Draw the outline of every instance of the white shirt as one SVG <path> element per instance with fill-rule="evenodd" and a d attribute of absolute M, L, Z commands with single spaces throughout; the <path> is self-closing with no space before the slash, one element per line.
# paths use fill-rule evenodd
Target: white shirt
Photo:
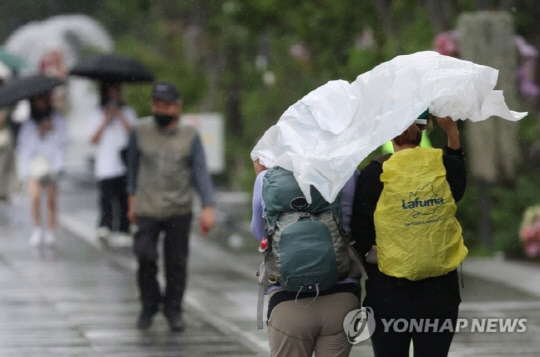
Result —
<path fill-rule="evenodd" d="M 47 171 L 47 174 L 56 175 L 64 169 L 65 163 L 64 157 L 65 149 L 68 139 L 66 122 L 64 117 L 57 112 L 53 112 L 52 117 L 52 130 L 48 132 L 43 136 L 39 136 L 38 126 L 34 120 L 30 119 L 25 120 L 21 126 L 18 134 L 17 155 L 17 167 L 19 176 L 25 179 L 36 175 L 34 168 L 35 164 L 39 159 L 41 168 L 40 171 Z"/>
<path fill-rule="evenodd" d="M 118 118 L 113 118 L 111 122 L 107 125 L 95 147 L 95 160 L 94 171 L 95 177 L 99 180 L 117 177 L 126 174 L 127 170 L 120 153 L 122 149 L 126 149 L 128 144 L 129 134 L 124 126 Z M 101 125 L 104 119 L 104 112 L 101 107 L 90 116 L 90 135 L 93 136 Z M 136 112 L 129 106 L 123 106 L 121 109 L 124 116 L 129 125 L 132 126 L 136 123 Z"/>

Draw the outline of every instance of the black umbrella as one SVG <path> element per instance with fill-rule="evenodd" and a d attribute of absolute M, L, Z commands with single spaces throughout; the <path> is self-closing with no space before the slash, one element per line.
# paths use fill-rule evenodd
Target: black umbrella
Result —
<path fill-rule="evenodd" d="M 11 105 L 21 100 L 39 96 L 48 92 L 49 92 L 56 87 L 63 84 L 64 80 L 57 78 L 39 74 L 11 79 L 0 86 L 0 107 L 3 107 Z"/>
<path fill-rule="evenodd" d="M 110 54 L 101 54 L 85 58 L 75 65 L 70 71 L 70 75 L 80 76 L 102 81 L 111 82 L 144 82 L 153 81 L 154 77 L 145 66 L 132 58 Z"/>

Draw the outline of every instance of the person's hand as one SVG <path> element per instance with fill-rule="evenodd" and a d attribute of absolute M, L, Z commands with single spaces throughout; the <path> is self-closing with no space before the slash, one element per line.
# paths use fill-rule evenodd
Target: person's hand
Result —
<path fill-rule="evenodd" d="M 207 206 L 202 210 L 199 223 L 200 225 L 200 231 L 204 234 L 206 234 L 213 228 L 215 221 L 214 211 L 212 206 Z"/>
<path fill-rule="evenodd" d="M 257 159 L 253 161 L 254 170 L 256 175 L 257 175 L 261 172 L 267 169 L 267 167 L 261 164 L 259 160 L 259 158 L 257 158 Z"/>
<path fill-rule="evenodd" d="M 450 132 L 458 132 L 457 122 L 452 119 L 451 117 L 447 117 L 441 118 L 437 117 L 437 123 L 447 134 Z"/>
<path fill-rule="evenodd" d="M 118 109 L 117 114 L 114 116 L 120 120 L 120 122 L 128 134 L 131 130 L 131 126 L 127 120 L 122 110 Z"/>
<path fill-rule="evenodd" d="M 112 120 L 113 118 L 118 116 L 120 112 L 120 110 L 118 106 L 113 104 L 107 104 L 104 110 L 104 118 L 105 124 L 109 124 Z"/>
<path fill-rule="evenodd" d="M 448 142 L 447 146 L 455 150 L 459 149 L 461 147 L 460 142 L 459 132 L 456 120 L 455 122 L 452 118 L 448 117 L 441 118 L 437 117 L 437 123 L 447 135 Z"/>
<path fill-rule="evenodd" d="M 102 127 L 104 128 L 110 124 L 114 115 L 113 116 L 112 112 L 106 109 L 105 109 L 103 118 Z"/>
<path fill-rule="evenodd" d="M 130 223 L 134 225 L 136 224 L 136 219 L 135 210 L 134 197 L 133 195 L 129 195 L 128 198 L 128 205 L 127 216 Z"/>

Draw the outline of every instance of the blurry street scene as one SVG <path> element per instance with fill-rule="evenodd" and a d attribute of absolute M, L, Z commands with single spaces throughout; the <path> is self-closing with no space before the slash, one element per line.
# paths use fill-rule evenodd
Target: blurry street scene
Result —
<path fill-rule="evenodd" d="M 325 164 L 341 164 L 354 150 L 313 141 L 304 122 L 293 136 L 264 134 L 291 108 L 308 117 L 301 101 L 307 94 L 332 82 L 339 89 L 325 102 L 344 112 L 361 113 L 345 104 L 355 96 L 338 92 L 353 85 L 365 92 L 369 105 L 389 95 L 391 104 L 407 101 L 405 110 L 392 112 L 379 108 L 370 111 L 380 127 L 400 131 L 394 118 L 406 114 L 414 120 L 419 108 L 462 113 L 482 113 L 482 119 L 456 117 L 465 155 L 467 187 L 456 209 L 468 255 L 457 269 L 462 302 L 449 356 L 538 356 L 540 349 L 540 68 L 538 61 L 540 6 L 532 1 L 419 2 L 414 5 L 392 0 L 364 2 L 351 0 L 296 4 L 275 1 L 207 0 L 198 2 L 141 0 L 126 7 L 116 0 L 102 0 L 84 3 L 69 1 L 1 0 L 0 9 L 0 201 L 0 356 L 176 357 L 181 356 L 271 356 L 264 304 L 264 329 L 257 329 L 258 271 L 262 258 L 261 247 L 251 232 L 252 196 L 255 178 L 251 153 L 263 137 L 262 153 L 279 145 L 290 149 L 301 144 L 325 151 L 314 160 L 322 162 L 328 177 L 350 178 L 350 172 L 333 172 Z M 173 82 L 179 92 L 169 101 L 181 107 L 180 128 L 190 126 L 200 137 L 207 170 L 212 179 L 215 222 L 211 231 L 198 222 L 205 209 L 198 195 L 193 195 L 187 281 L 182 310 L 182 327 L 175 330 L 161 309 L 143 329 L 140 324 L 141 303 L 137 275 L 139 261 L 132 250 L 137 224 L 128 220 L 128 150 L 134 129 L 157 120 L 152 94 L 156 83 Z M 360 76 L 394 59 L 422 53 L 426 57 L 475 62 L 474 75 L 489 66 L 482 89 L 460 80 L 464 87 L 425 98 L 432 88 L 411 85 L 401 92 L 370 91 Z M 373 158 L 392 151 L 391 134 L 374 139 L 371 124 L 362 122 L 351 142 L 364 150 L 360 162 L 353 162 L 353 170 L 365 167 Z M 191 161 L 174 154 L 152 152 L 156 169 L 172 162 L 191 168 Z M 427 130 L 420 145 L 440 148 L 447 144 L 445 135 Z M 371 340 L 354 343 L 350 356 L 374 356 Z M 385 73 L 385 80 L 420 81 L 419 76 L 397 71 Z M 329 127 L 351 137 L 344 115 L 330 122 Z M 494 95 L 487 104 L 475 103 L 471 93 L 485 89 Z M 450 108 L 444 97 L 465 96 L 468 108 Z M 159 284 L 165 285 L 164 248 L 159 245 Z M 441 76 L 422 83 L 448 84 Z M 179 168 L 177 175 L 193 178 Z M 309 173 L 314 168 L 298 164 Z M 329 115 L 329 111 L 309 115 Z"/>

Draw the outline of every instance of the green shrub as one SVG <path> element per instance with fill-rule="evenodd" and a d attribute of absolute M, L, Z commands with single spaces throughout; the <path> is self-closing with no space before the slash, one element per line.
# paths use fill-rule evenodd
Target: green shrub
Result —
<path fill-rule="evenodd" d="M 494 207 L 491 213 L 494 228 L 493 247 L 496 251 L 503 251 L 511 256 L 523 256 L 523 250 L 522 245 L 519 239 L 519 230 L 522 216 L 526 208 L 540 203 L 540 186 L 534 176 L 522 176 L 518 177 L 515 183 L 512 187 L 497 187 L 493 189 Z"/>

